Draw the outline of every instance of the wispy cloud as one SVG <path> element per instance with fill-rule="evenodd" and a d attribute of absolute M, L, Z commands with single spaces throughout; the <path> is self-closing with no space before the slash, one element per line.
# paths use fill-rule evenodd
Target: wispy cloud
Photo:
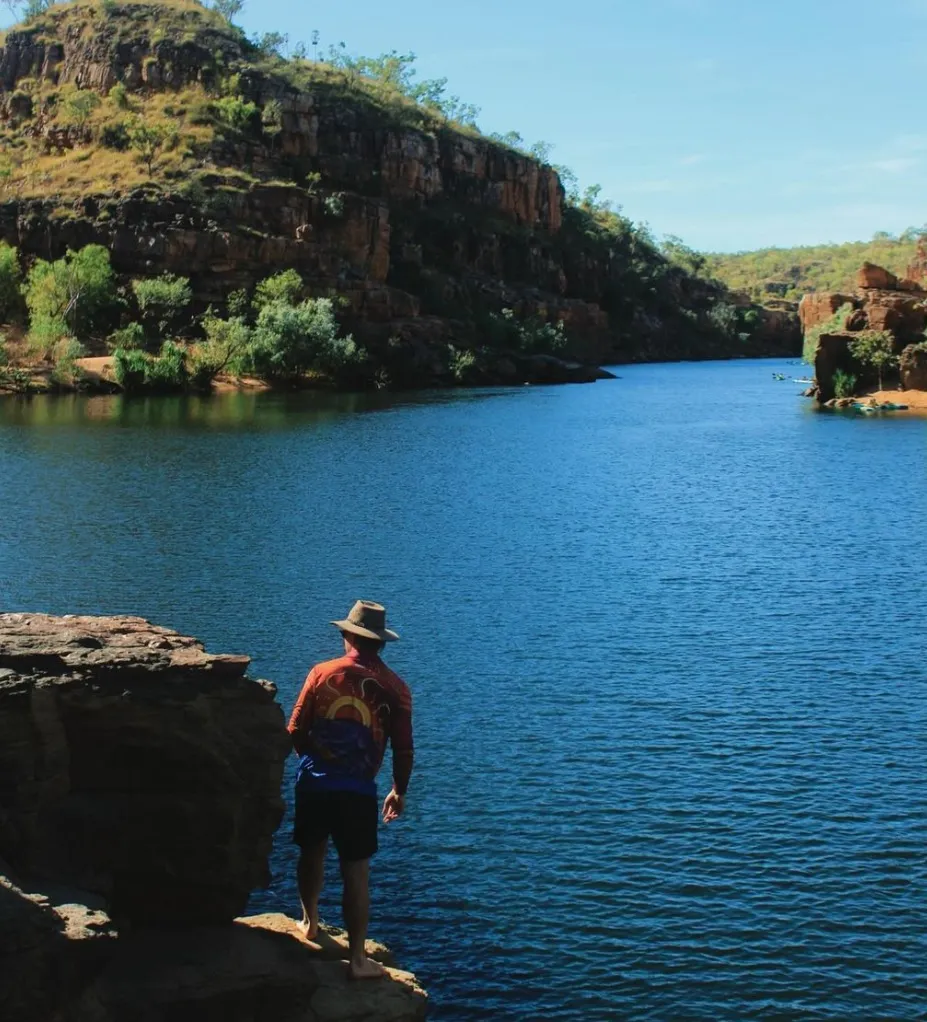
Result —
<path fill-rule="evenodd" d="M 900 174 L 911 169 L 918 164 L 919 160 L 909 157 L 897 157 L 874 161 L 870 164 L 873 168 L 888 174 Z"/>
<path fill-rule="evenodd" d="M 896 137 L 893 141 L 893 147 L 903 152 L 922 152 L 927 151 L 927 135 L 917 134 L 904 134 Z"/>
<path fill-rule="evenodd" d="M 680 165 L 685 166 L 692 166 L 703 163 L 708 159 L 707 155 L 699 153 L 684 156 L 679 161 Z"/>

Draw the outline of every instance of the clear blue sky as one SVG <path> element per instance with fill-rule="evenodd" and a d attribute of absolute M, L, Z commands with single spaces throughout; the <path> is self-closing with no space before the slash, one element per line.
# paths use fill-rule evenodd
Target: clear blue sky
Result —
<path fill-rule="evenodd" d="M 881 229 L 893 232 L 927 221 L 927 140 L 921 87 L 927 66 L 927 0 L 569 0 L 477 0 L 415 3 L 356 0 L 349 4 L 294 3 L 290 0 L 252 0 L 239 19 L 249 32 L 275 29 L 305 41 L 318 28 L 324 45 L 344 40 L 351 51 L 370 55 L 394 49 L 416 52 L 422 77 L 449 77 L 451 91 L 480 107 L 483 131 L 518 131 L 529 141 L 541 139 L 554 143 L 553 161 L 573 168 L 583 184 L 596 183 L 634 219 L 647 221 L 658 235 L 675 234 L 699 249 L 723 250 L 862 239 Z"/>
<path fill-rule="evenodd" d="M 572 167 L 583 185 L 596 183 L 635 220 L 647 221 L 657 235 L 674 234 L 698 249 L 723 250 L 863 239 L 880 230 L 895 232 L 927 222 L 927 140 L 921 87 L 927 65 L 927 0 L 569 0 L 479 0 L 415 3 L 354 0 L 349 4 L 298 3 L 293 0 L 250 0 L 239 20 L 249 33 L 279 30 L 307 43 L 314 28 L 321 33 L 323 47 L 344 40 L 351 52 L 372 55 L 393 49 L 416 52 L 421 78 L 448 77 L 450 91 L 481 108 L 480 125 L 485 131 L 518 131 L 530 142 L 542 139 L 555 145 L 552 161 Z"/>

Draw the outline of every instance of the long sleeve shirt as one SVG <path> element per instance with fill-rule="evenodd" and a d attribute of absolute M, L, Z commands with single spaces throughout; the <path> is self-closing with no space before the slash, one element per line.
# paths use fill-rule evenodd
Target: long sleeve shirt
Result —
<path fill-rule="evenodd" d="M 318 790 L 345 790 L 376 795 L 375 779 L 383 762 L 387 742 L 392 746 L 394 785 L 399 794 L 405 794 L 413 766 L 412 701 L 409 687 L 376 656 L 366 656 L 353 651 L 343 657 L 317 665 L 309 673 L 292 713 L 288 726 L 299 761 L 297 783 Z"/>

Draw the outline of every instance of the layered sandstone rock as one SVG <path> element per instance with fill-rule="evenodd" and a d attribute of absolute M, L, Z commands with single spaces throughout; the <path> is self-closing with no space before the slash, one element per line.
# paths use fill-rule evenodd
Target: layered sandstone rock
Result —
<path fill-rule="evenodd" d="M 900 357 L 899 373 L 903 390 L 927 390 L 927 348 L 923 345 L 909 345 L 903 351 Z"/>
<path fill-rule="evenodd" d="M 0 855 L 19 874 L 62 882 L 103 895 L 118 915 L 135 921 L 226 921 L 241 913 L 252 890 L 267 883 L 272 836 L 283 814 L 280 783 L 289 745 L 273 685 L 247 679 L 248 657 L 210 655 L 194 640 L 135 618 L 56 618 L 40 615 L 0 614 Z"/>
<path fill-rule="evenodd" d="M 852 333 L 847 332 L 823 333 L 819 338 L 814 357 L 814 368 L 817 385 L 816 395 L 819 402 L 824 403 L 835 397 L 834 378 L 837 371 L 856 376 L 859 370 L 850 350 L 850 345 L 856 336 Z"/>
<path fill-rule="evenodd" d="M 898 278 L 888 270 L 870 262 L 865 262 L 857 274 L 857 287 L 861 290 L 867 289 L 896 290 L 898 283 Z"/>
<path fill-rule="evenodd" d="M 857 308 L 859 301 L 855 296 L 836 292 L 812 292 L 804 295 L 799 305 L 799 317 L 802 330 L 805 334 L 811 329 L 824 323 L 831 319 L 837 311 L 846 304 Z"/>

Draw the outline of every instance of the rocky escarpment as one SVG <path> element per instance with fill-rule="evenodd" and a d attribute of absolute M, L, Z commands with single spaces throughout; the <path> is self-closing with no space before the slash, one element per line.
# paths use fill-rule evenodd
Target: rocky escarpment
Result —
<path fill-rule="evenodd" d="M 289 743 L 273 685 L 247 678 L 247 657 L 210 655 L 194 640 L 136 618 L 62 618 L 17 614 L 0 616 L 0 874 L 0 1016 L 6 1022 L 174 1022 L 221 1018 L 241 1022 L 276 1019 L 411 1022 L 424 1016 L 425 997 L 409 976 L 394 972 L 380 990 L 356 990 L 344 977 L 344 949 L 331 934 L 318 947 L 305 944 L 285 917 L 240 918 L 252 890 L 269 882 L 268 855 L 282 812 L 280 785 Z"/>
<path fill-rule="evenodd" d="M 251 286 L 270 271 L 295 267 L 317 293 L 345 297 L 344 324 L 399 378 L 434 375 L 430 363 L 450 346 L 472 349 L 485 343 L 489 317 L 509 307 L 522 319 L 565 323 L 572 357 L 593 361 L 795 353 L 797 334 L 777 321 L 753 335 L 717 329 L 710 310 L 728 297 L 722 286 L 689 274 L 627 231 L 599 230 L 592 216 L 568 204 L 555 169 L 476 133 L 459 130 L 408 102 L 367 88 L 321 64 L 260 60 L 238 35 L 217 25 L 214 14 L 179 1 L 168 7 L 126 1 L 105 6 L 77 2 L 45 15 L 41 26 L 10 32 L 0 52 L 0 117 L 49 153 L 85 146 L 90 129 L 59 126 L 54 108 L 35 98 L 44 88 L 81 87 L 103 95 L 118 82 L 140 99 L 197 87 L 211 96 L 234 94 L 257 111 L 232 128 L 220 126 L 210 144 L 200 147 L 176 179 L 66 196 L 41 189 L 0 204 L 0 235 L 33 256 L 59 256 L 69 247 L 98 242 L 110 247 L 117 270 L 126 275 L 171 272 L 190 277 L 199 307 L 222 306 L 230 291 Z"/>
<path fill-rule="evenodd" d="M 861 388 L 873 385 L 878 377 L 872 367 L 861 364 L 852 351 L 853 342 L 865 331 L 875 331 L 889 335 L 898 358 L 900 381 L 904 389 L 920 389 L 925 378 L 922 373 L 924 354 L 921 347 L 927 322 L 927 292 L 925 288 L 924 260 L 920 258 L 909 268 L 907 276 L 900 279 L 883 268 L 870 263 L 864 264 L 857 276 L 857 289 L 853 293 L 817 292 L 806 295 L 800 304 L 799 313 L 805 336 L 817 334 L 814 357 L 817 399 L 824 404 L 835 397 L 834 377 L 838 371 L 853 376 Z M 832 326 L 832 320 L 841 309 L 847 310 L 843 324 Z"/>

